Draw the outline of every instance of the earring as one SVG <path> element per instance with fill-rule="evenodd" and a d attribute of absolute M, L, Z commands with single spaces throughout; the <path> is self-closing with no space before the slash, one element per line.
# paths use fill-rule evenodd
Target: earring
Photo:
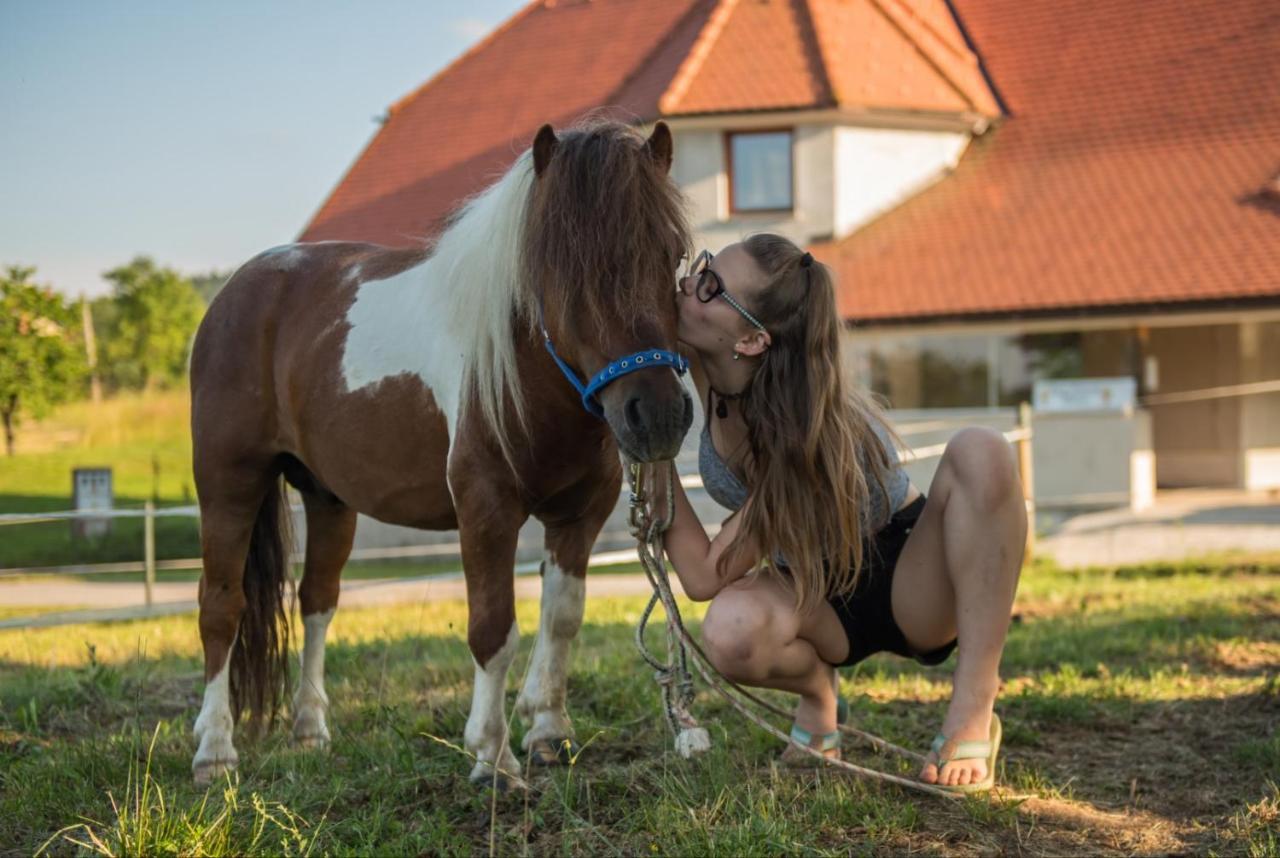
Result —
<path fill-rule="evenodd" d="M 736 361 L 740 359 L 741 355 L 742 354 L 734 352 L 733 356 L 733 360 L 735 360 Z"/>

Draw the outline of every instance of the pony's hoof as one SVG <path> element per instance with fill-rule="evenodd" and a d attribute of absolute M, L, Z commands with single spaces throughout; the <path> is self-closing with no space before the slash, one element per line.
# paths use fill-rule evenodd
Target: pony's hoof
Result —
<path fill-rule="evenodd" d="M 500 794 L 506 794 L 515 791 L 528 791 L 528 784 L 517 775 L 500 770 L 496 772 L 486 764 L 478 764 L 469 777 L 471 783 L 483 789 L 492 788 Z"/>
<path fill-rule="evenodd" d="M 235 770 L 237 764 L 237 760 L 212 760 L 193 764 L 193 771 L 194 783 L 198 786 L 207 786 L 216 780 L 221 778 L 229 772 Z"/>
<path fill-rule="evenodd" d="M 300 748 L 308 750 L 323 750 L 327 749 L 330 743 L 330 737 L 326 734 L 314 734 L 310 735 L 295 735 L 295 740 Z"/>
<path fill-rule="evenodd" d="M 571 764 L 582 748 L 573 739 L 566 737 L 557 739 L 538 740 L 532 743 L 528 750 L 529 760 L 532 765 L 545 767 Z"/>

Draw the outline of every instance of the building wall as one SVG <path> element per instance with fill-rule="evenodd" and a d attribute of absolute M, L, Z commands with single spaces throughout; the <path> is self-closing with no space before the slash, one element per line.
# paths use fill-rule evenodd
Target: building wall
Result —
<path fill-rule="evenodd" d="M 955 132 L 886 130 L 834 124 L 831 120 L 793 124 L 793 210 L 788 213 L 733 214 L 729 210 L 729 180 L 726 162 L 725 133 L 731 130 L 753 130 L 727 118 L 723 127 L 675 127 L 673 177 L 688 197 L 693 225 L 701 243 L 715 250 L 755 232 L 776 232 L 802 244 L 844 236 L 951 170 L 967 143 L 968 135 Z"/>
<path fill-rule="evenodd" d="M 1241 450 L 1241 398 L 1224 398 L 1153 407 L 1153 438 L 1156 455 L 1157 482 L 1162 487 L 1236 487 L 1242 485 Z M 1183 327 L 1151 328 L 1147 336 L 1144 352 L 1158 360 L 1159 387 L 1153 393 L 1170 393 L 1195 390 L 1239 383 L 1241 376 L 1240 324 Z"/>
<path fill-rule="evenodd" d="M 1241 460 L 1242 482 L 1245 489 L 1256 490 L 1280 488 L 1280 393 L 1262 393 L 1243 397 L 1239 400 L 1241 409 Z M 1280 379 L 1280 322 L 1245 322 L 1240 327 L 1241 367 L 1240 383 L 1272 381 Z"/>
<path fill-rule="evenodd" d="M 835 160 L 835 195 L 834 232 L 836 238 L 846 236 L 875 217 L 897 205 L 943 176 L 955 166 L 970 140 L 967 134 L 952 132 L 913 131 L 845 126 L 837 126 L 833 128 Z"/>
<path fill-rule="evenodd" d="M 1111 322 L 1115 327 L 1087 327 L 1108 322 L 1060 320 L 1056 331 L 1049 322 L 954 326 L 942 329 L 852 330 L 846 332 L 846 357 L 854 378 L 896 409 L 924 409 L 926 413 L 958 408 L 1006 408 L 1029 398 L 1031 384 L 1038 378 L 1135 377 L 1142 396 L 1280 379 L 1280 321 L 1272 310 L 1254 314 L 1234 313 L 1203 318 L 1149 316 Z M 1223 487 L 1257 490 L 1280 487 L 1280 392 L 1149 407 L 1151 441 L 1134 447 L 1136 469 L 1129 477 L 1132 486 L 1147 486 L 1151 470 L 1160 488 Z"/>

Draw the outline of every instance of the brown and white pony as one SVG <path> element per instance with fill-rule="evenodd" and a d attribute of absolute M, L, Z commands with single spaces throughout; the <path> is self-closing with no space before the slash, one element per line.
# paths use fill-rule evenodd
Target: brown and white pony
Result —
<path fill-rule="evenodd" d="M 340 573 L 351 550 L 357 511 L 394 524 L 459 531 L 469 607 L 468 642 L 475 664 L 475 684 L 464 744 L 476 757 L 473 781 L 519 770 L 506 738 L 503 686 L 517 647 L 513 570 L 518 530 L 531 514 L 545 525 L 541 620 L 529 670 L 516 707 L 529 727 L 522 744 L 536 762 L 552 762 L 573 732 L 565 707 L 568 646 L 582 623 L 586 563 L 594 540 L 618 500 L 622 476 L 619 452 L 639 462 L 673 458 L 692 421 L 692 403 L 675 373 L 665 366 L 628 374 L 598 393 L 604 420 L 588 412 L 543 345 L 540 315 L 559 355 L 585 379 L 620 356 L 646 349 L 675 350 L 674 271 L 691 242 L 680 193 L 669 177 L 673 138 L 661 122 L 648 139 L 623 125 L 605 121 L 557 134 L 547 125 L 505 175 L 463 207 L 431 246 L 403 250 L 347 241 L 298 244 L 270 249 L 241 266 L 209 308 L 194 341 L 191 368 L 194 469 L 201 511 L 203 570 L 198 596 L 207 688 L 195 728 L 194 776 L 203 783 L 238 763 L 231 733 L 242 707 L 271 720 L 281 704 L 288 671 L 286 481 L 301 493 L 307 524 L 304 571 L 298 594 L 303 620 L 302 674 L 293 699 L 293 735 L 304 746 L 328 743 L 323 675 L 325 635 L 338 601 Z"/>

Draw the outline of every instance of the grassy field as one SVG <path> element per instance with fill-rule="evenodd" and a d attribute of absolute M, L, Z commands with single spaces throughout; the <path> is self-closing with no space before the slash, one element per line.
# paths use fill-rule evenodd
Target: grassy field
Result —
<path fill-rule="evenodd" d="M 159 506 L 194 504 L 188 392 L 180 391 L 122 395 L 96 404 L 85 401 L 63 406 L 44 421 L 23 423 L 17 432 L 16 455 L 0 459 L 0 513 L 27 513 L 71 509 L 72 469 L 78 467 L 112 467 L 116 507 L 141 508 L 146 500 L 154 498 Z M 69 521 L 0 526 L 0 568 L 141 560 L 143 535 L 141 519 L 113 520 L 108 536 L 92 540 L 72 539 Z M 195 557 L 199 555 L 198 526 L 194 518 L 160 518 L 156 527 L 158 559 Z"/>
<path fill-rule="evenodd" d="M 243 765 L 237 777 L 205 791 L 190 784 L 191 730 L 202 689 L 193 617 L 0 633 L 0 850 L 150 854 L 300 853 L 559 854 L 993 854 L 1146 854 L 1176 852 L 1274 856 L 1280 843 L 1280 565 L 1267 562 L 1213 567 L 1178 566 L 1068 572 L 1041 566 L 1025 573 L 1005 658 L 999 710 L 1007 728 L 999 775 L 1009 789 L 1033 799 L 981 798 L 953 804 L 827 772 L 788 774 L 771 765 L 778 747 L 702 689 L 695 709 L 710 727 L 716 747 L 708 757 L 688 763 L 672 755 L 654 684 L 630 642 L 642 599 L 590 599 L 570 678 L 570 710 L 585 748 L 572 767 L 533 775 L 529 794 L 494 797 L 467 783 L 468 761 L 458 748 L 470 701 L 472 664 L 464 642 L 465 605 L 448 603 L 339 612 L 331 629 L 328 667 L 333 745 L 329 752 L 299 751 L 280 728 L 254 741 L 238 733 Z M 910 747 L 923 748 L 942 720 L 953 662 L 935 669 L 881 655 L 842 675 L 860 725 Z M 525 638 L 509 686 L 512 703 L 537 620 L 537 605 L 521 602 L 518 611 Z M 851 759 L 884 768 L 892 761 L 846 746 Z"/>

